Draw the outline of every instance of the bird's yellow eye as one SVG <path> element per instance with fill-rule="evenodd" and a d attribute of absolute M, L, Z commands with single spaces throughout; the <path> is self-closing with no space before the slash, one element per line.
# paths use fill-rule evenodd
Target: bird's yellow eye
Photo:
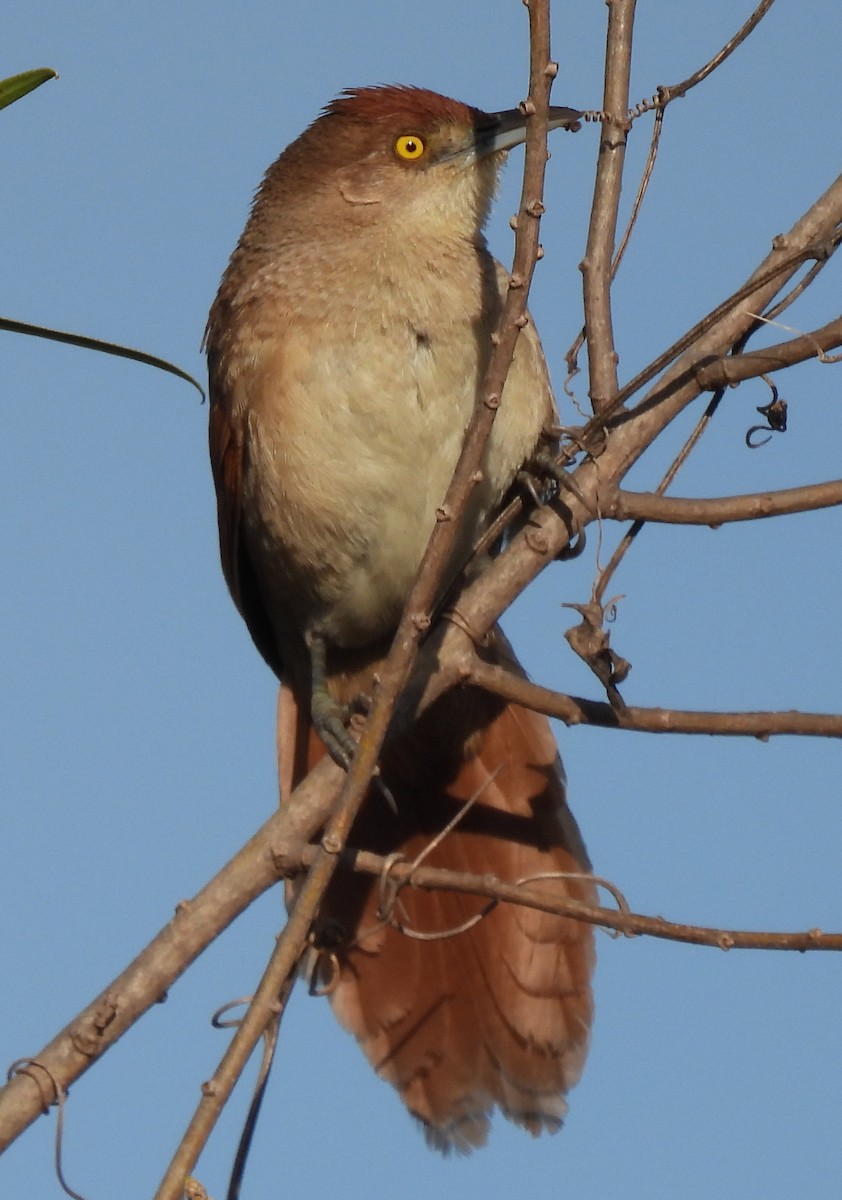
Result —
<path fill-rule="evenodd" d="M 423 156 L 426 148 L 423 139 L 416 135 L 401 135 L 396 140 L 394 144 L 395 153 L 402 159 L 411 161 L 416 160 Z"/>

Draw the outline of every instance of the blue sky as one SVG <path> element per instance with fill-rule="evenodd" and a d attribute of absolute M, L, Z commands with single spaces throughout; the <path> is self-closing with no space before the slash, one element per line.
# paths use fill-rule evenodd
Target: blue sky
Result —
<path fill-rule="evenodd" d="M 109 981 L 254 830 L 274 806 L 273 683 L 229 601 L 219 570 L 203 408 L 186 384 L 136 365 L 4 333 L 0 501 L 0 670 L 4 682 L 0 745 L 2 811 L 0 1063 L 33 1053 Z M 526 89 L 526 12 L 516 0 L 302 6 L 246 0 L 237 5 L 30 2 L 5 15 L 0 75 L 49 64 L 62 76 L 0 116 L 3 163 L 2 313 L 140 346 L 202 374 L 199 344 L 207 310 L 264 168 L 340 88 L 379 81 L 420 83 L 490 109 L 514 105 Z M 536 1142 L 500 1123 L 488 1149 L 462 1162 L 431 1155 L 389 1088 L 378 1082 L 322 1002 L 296 995 L 288 1014 L 244 1195 L 441 1197 L 551 1195 L 573 1200 L 839 1196 L 840 961 L 833 955 L 733 953 L 601 936 L 593 1053 L 561 1136 Z M 688 921 L 751 928 L 841 928 L 838 847 L 842 838 L 839 744 L 778 739 L 769 744 L 561 730 L 572 800 L 597 869 L 620 885 L 634 908 Z M 838 172 L 842 13 L 836 0 L 779 1 L 754 37 L 704 86 L 669 110 L 652 193 L 615 291 L 621 377 L 627 378 L 735 287 Z M 687 707 L 838 709 L 839 517 L 833 511 L 717 531 L 647 528 L 615 583 L 624 596 L 611 639 L 635 667 L 624 690 L 629 702 Z M 275 892 L 261 900 L 73 1090 L 66 1123 L 66 1174 L 87 1197 L 151 1195 L 225 1041 L 207 1022 L 216 1006 L 253 988 L 283 915 Z M 782 378 L 791 432 L 750 453 L 742 438 L 768 394 L 759 382 L 729 393 L 712 431 L 679 478 L 676 494 L 716 496 L 836 478 L 842 442 L 839 368 L 811 364 Z M 560 392 L 564 353 L 581 321 L 580 274 L 597 134 L 593 127 L 555 140 L 533 309 Z M 682 79 L 727 40 L 750 4 L 639 5 L 633 96 Z M 566 602 L 587 599 L 594 554 L 548 572 L 511 613 L 506 628 L 539 681 L 595 696 L 595 685 L 565 648 Z M 599 107 L 604 4 L 555 5 L 556 103 Z M 39 1121 L 0 1162 L 0 1195 L 51 1197 L 53 1117 Z M 202 1160 L 199 1176 L 218 1199 L 247 1097 L 241 1089 Z M 834 263 L 785 321 L 806 330 L 838 315 L 839 267 Z M 652 488 L 697 414 L 692 413 L 634 470 L 633 487 Z M 489 236 L 506 259 L 520 157 L 515 153 Z M 644 121 L 633 134 L 626 205 L 648 144 Z"/>

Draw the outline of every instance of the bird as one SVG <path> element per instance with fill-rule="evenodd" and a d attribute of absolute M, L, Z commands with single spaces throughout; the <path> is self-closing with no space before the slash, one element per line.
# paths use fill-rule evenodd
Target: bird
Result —
<path fill-rule="evenodd" d="M 326 752 L 345 765 L 354 750 L 346 719 L 359 698 L 370 695 L 419 566 L 476 405 L 509 275 L 490 253 L 483 232 L 508 150 L 524 141 L 527 118 L 519 108 L 490 113 L 420 87 L 381 85 L 342 91 L 268 169 L 210 311 L 205 337 L 209 376 L 210 447 L 223 573 L 257 648 L 281 682 L 278 733 L 282 801 Z M 586 1057 L 592 1021 L 593 932 L 583 921 L 454 893 L 404 889 L 384 902 L 388 887 L 339 867 L 312 932 L 322 982 L 340 1023 L 354 1034 L 377 1073 L 394 1086 L 434 1150 L 464 1154 L 485 1143 L 496 1110 L 534 1135 L 559 1130 Z M 436 866 L 532 883 L 552 895 L 594 904 L 595 890 L 585 846 L 567 802 L 564 772 L 548 718 L 473 687 L 450 690 L 394 745 L 387 741 L 380 761 L 381 788 L 372 787 L 351 833 L 351 846 Z M 442 586 L 450 587 L 557 418 L 545 357 L 532 322 L 521 331 L 493 430 Z M 502 630 L 493 628 L 479 652 L 488 660 L 521 671 Z M 576 128 L 578 110 L 552 106 L 549 128 Z"/>

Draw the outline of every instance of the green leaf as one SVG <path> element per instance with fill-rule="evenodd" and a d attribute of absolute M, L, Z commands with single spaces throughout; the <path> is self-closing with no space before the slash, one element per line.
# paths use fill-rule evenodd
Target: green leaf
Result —
<path fill-rule="evenodd" d="M 0 80 L 0 109 L 7 107 L 48 80 L 54 78 L 58 78 L 57 72 L 50 68 L 39 68 Z"/>

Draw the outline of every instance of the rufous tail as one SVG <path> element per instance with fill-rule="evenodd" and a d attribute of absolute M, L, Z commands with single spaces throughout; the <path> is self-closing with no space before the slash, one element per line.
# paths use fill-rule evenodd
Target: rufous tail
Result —
<path fill-rule="evenodd" d="M 327 960 L 334 966 L 329 995 L 337 1018 L 356 1037 L 377 1072 L 396 1087 L 408 1109 L 423 1125 L 428 1142 L 441 1151 L 467 1152 L 484 1144 L 494 1108 L 535 1135 L 560 1128 L 566 1110 L 565 1093 L 577 1082 L 586 1056 L 592 1015 L 593 931 L 586 923 L 504 903 L 489 907 L 488 900 L 461 894 L 402 888 L 388 912 L 382 912 L 384 892 L 374 880 L 339 868 L 318 920 Z M 396 803 L 396 814 L 380 791 L 371 792 L 352 831 L 350 846 L 415 861 L 425 850 L 424 865 L 495 877 L 509 884 L 524 880 L 552 895 L 596 903 L 587 855 L 566 801 L 564 773 L 547 718 L 469 687 L 444 695 L 382 766 L 384 780 Z M 290 725 L 303 706 L 281 700 L 280 761 L 284 786 L 292 786 L 324 751 L 299 718 L 296 731 Z M 517 670 L 506 640 L 496 630 L 490 654 Z M 468 802 L 473 801 L 453 828 L 430 849 L 430 845 Z"/>

